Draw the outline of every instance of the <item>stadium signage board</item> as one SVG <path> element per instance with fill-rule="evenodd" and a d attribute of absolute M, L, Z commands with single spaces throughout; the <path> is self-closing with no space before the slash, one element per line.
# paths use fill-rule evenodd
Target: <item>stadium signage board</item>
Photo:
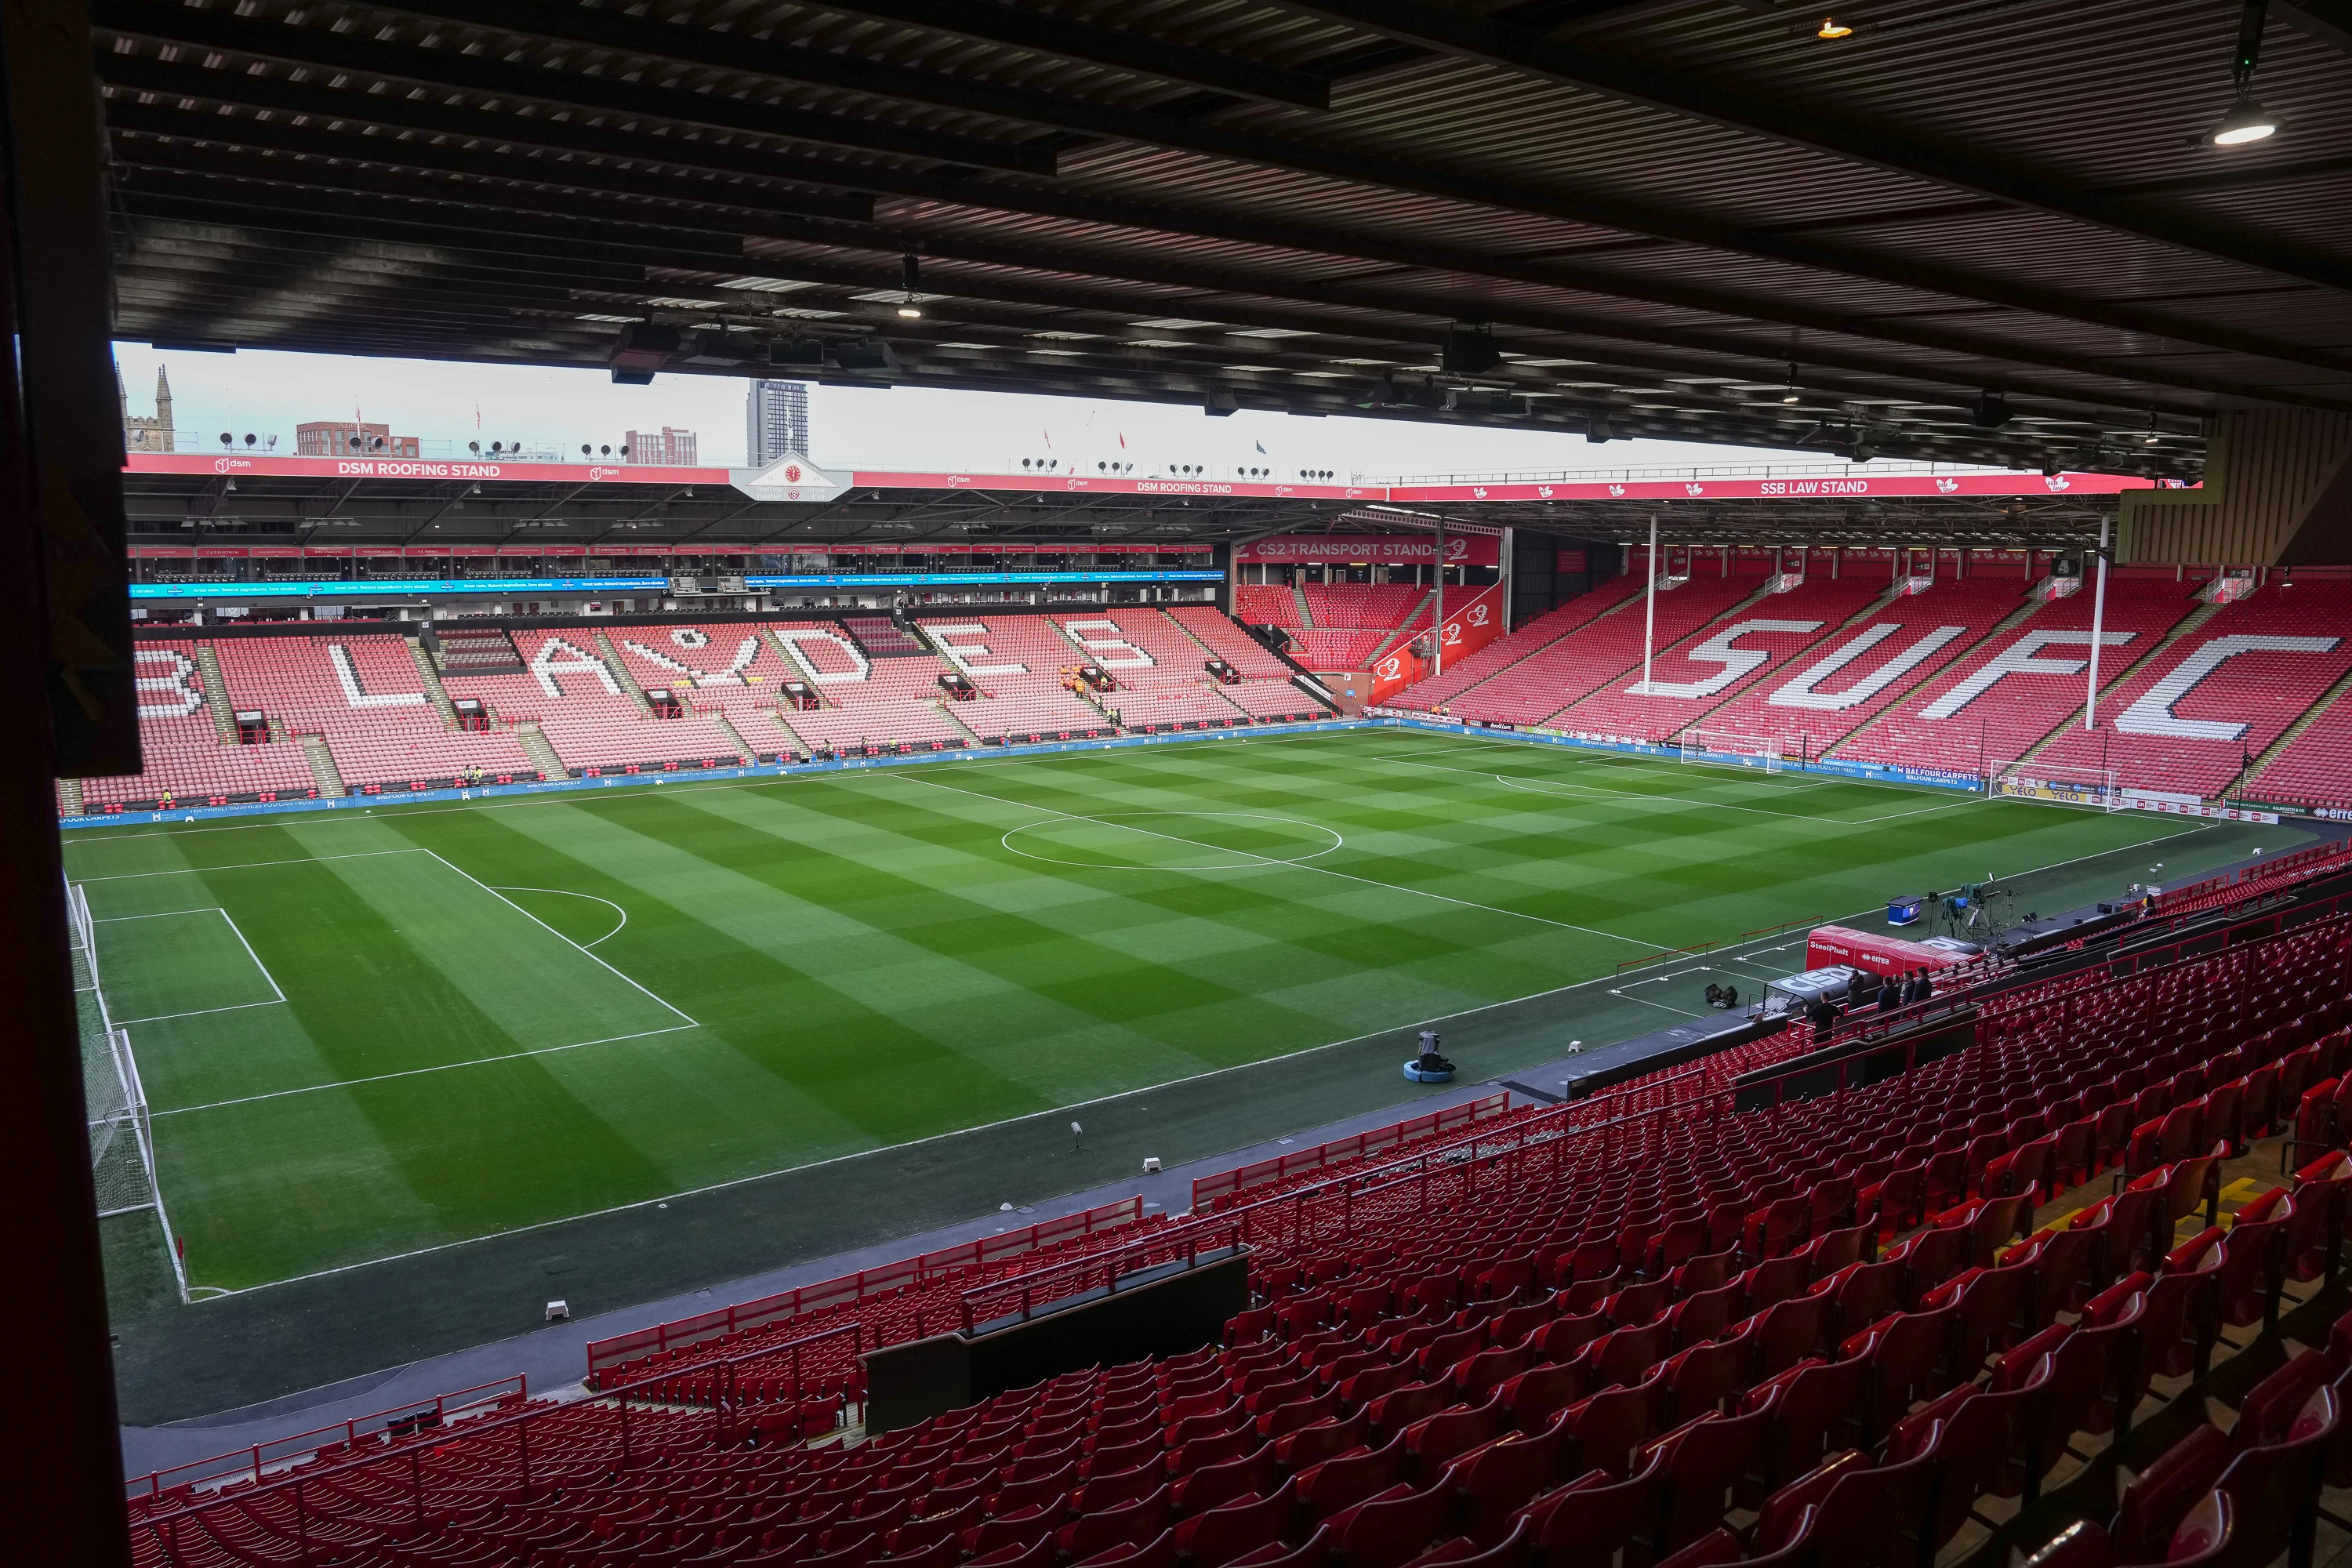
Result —
<path fill-rule="evenodd" d="M 1514 482 L 1414 485 L 1301 484 L 1199 479 L 874 470 L 828 471 L 792 453 L 760 469 L 614 463 L 289 457 L 242 453 L 126 453 L 125 468 L 134 474 L 496 481 L 524 483 L 704 485 L 730 487 L 756 500 L 824 501 L 859 489 L 1307 500 L 1399 502 L 1568 500 L 1777 500 L 1953 496 L 2003 497 L 2060 493 L 2099 496 L 2152 488 L 2145 479 L 2095 473 L 1830 476 L 1730 479 Z"/>
<path fill-rule="evenodd" d="M 2063 473 L 2053 475 L 1998 473 L 1952 476 L 1897 474 L 1848 478 L 1799 477 L 1777 479 L 1510 483 L 1397 486 L 1385 491 L 1391 502 L 1654 500 L 1806 500 L 1878 497 L 2010 497 L 2044 493 L 2105 494 L 2151 488 L 2146 480 L 2112 474 Z"/>
<path fill-rule="evenodd" d="M 230 598 L 238 599 L 333 598 L 345 600 L 423 594 L 524 594 L 578 593 L 665 592 L 670 580 L 665 576 L 610 576 L 572 579 L 530 578 L 435 580 L 388 578 L 154 584 L 133 584 L 129 591 L 133 599 Z"/>
<path fill-rule="evenodd" d="M 445 579 L 402 578 L 231 581 L 193 581 L 131 584 L 130 592 L 134 600 L 236 599 L 365 599 L 418 595 L 515 595 L 668 593 L 674 581 L 668 576 L 615 576 L 572 578 Z M 861 590 L 918 586 L 1111 584 L 1222 582 L 1223 574 L 1213 571 L 1085 571 L 1046 572 L 748 575 L 743 591 L 774 588 Z"/>
<path fill-rule="evenodd" d="M 1237 563 L 1427 563 L 1435 560 L 1436 545 L 1433 535 L 1278 535 L 1244 544 L 1234 554 Z M 1450 565 L 1496 566 L 1499 561 L 1499 539 L 1492 535 L 1456 535 L 1445 540 L 1445 563 Z"/>

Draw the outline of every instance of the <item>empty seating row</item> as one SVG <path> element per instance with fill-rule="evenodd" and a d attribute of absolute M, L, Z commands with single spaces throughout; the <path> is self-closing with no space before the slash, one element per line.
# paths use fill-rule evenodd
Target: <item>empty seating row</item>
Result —
<path fill-rule="evenodd" d="M 1450 699 L 1445 705 L 1455 715 L 1517 724 L 1538 724 L 1630 670 L 1637 679 L 1648 616 L 1642 603 L 1622 601 L 1615 613 L 1594 618 Z M 1657 596 L 1654 646 L 1668 647 L 1761 591 L 1765 581 L 1756 577 L 1710 578 L 1693 578 Z"/>
<path fill-rule="evenodd" d="M 1884 592 L 1884 584 L 1873 579 L 1822 577 L 1771 595 L 1701 627 L 1676 645 L 1661 637 L 1645 690 L 1640 686 L 1639 648 L 1634 647 L 1635 667 L 1557 714 L 1549 722 L 1570 732 L 1594 732 L 1645 742 L 1660 742 L 1699 721 L 1759 681 L 1769 679 L 1831 638 Z"/>
<path fill-rule="evenodd" d="M 2352 1163 L 2341 1151 L 2352 1011 L 2345 969 L 2352 922 L 2336 921 L 2108 984 L 2032 986 L 1990 1000 L 1969 1048 L 1870 1087 L 1738 1115 L 1668 1104 L 1588 1133 L 1425 1166 L 1422 1179 L 1347 1186 L 1348 1228 L 1293 1202 L 1285 1223 L 1253 1232 L 1260 1300 L 1230 1325 L 1223 1348 L 1059 1378 L 849 1447 L 797 1446 L 841 1387 L 778 1389 L 751 1357 L 665 1375 L 652 1397 L 710 1401 L 707 1415 L 605 1402 L 508 1416 L 370 1464 L 314 1466 L 304 1479 L 142 1508 L 142 1562 L 825 1563 L 826 1568 L 1276 1563 L 1382 1568 L 1540 1554 L 1547 1568 L 1638 1560 L 1909 1564 L 1965 1527 L 1970 1508 L 2045 1485 L 2074 1440 L 2129 1433 L 2151 1396 L 2180 1395 L 2213 1356 L 2333 1273 Z M 2300 1528 L 2314 1490 L 2273 1447 L 2333 1441 L 2326 1390 L 2341 1370 L 2301 1360 L 2242 1402 L 2230 1465 L 2214 1471 L 2206 1438 L 2163 1498 L 2225 1496 L 2215 1530 L 2253 1546 Z M 2288 1122 L 2330 1149 L 2218 1229 L 2221 1161 Z M 2116 1188 L 2033 1230 L 2033 1206 L 2112 1169 Z M 2126 1494 L 2144 1533 L 2166 1529 L 2172 1502 Z"/>
<path fill-rule="evenodd" d="M 2097 733 L 2074 730 L 2037 754 L 2034 762 L 2113 769 L 2124 785 L 2204 798 L 2217 795 L 2238 780 L 2249 759 L 2260 756 L 2352 667 L 2352 586 L 2336 583 L 2287 583 L 2265 587 L 2224 605 L 2104 700 Z"/>

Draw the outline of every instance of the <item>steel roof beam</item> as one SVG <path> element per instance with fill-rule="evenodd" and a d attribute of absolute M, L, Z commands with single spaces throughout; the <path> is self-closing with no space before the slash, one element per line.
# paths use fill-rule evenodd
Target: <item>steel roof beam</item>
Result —
<path fill-rule="evenodd" d="M 1051 175 L 1056 161 L 1050 152 L 1005 142 L 814 111 L 715 92 L 698 92 L 413 45 L 189 8 L 158 0 L 92 0 L 91 23 L 105 30 L 277 58 L 333 69 L 564 104 L 603 112 L 826 144 L 863 153 L 883 153 L 951 164 Z"/>
<path fill-rule="evenodd" d="M 780 216 L 823 216 L 861 222 L 872 221 L 870 198 L 762 185 L 681 181 L 674 175 L 640 169 L 619 169 L 576 158 L 505 156 L 422 138 L 338 137 L 317 126 L 296 126 L 290 121 L 190 114 L 174 104 L 143 104 L 124 100 L 105 106 L 110 128 L 193 142 L 237 144 L 290 154 L 275 163 L 279 177 L 329 160 L 347 160 L 437 174 L 460 174 L 679 204 L 708 204 Z"/>
<path fill-rule="evenodd" d="M 604 179 L 597 171 L 563 162 L 543 171 L 488 154 L 410 140 L 341 138 L 283 122 L 185 114 L 173 108 L 110 105 L 110 121 L 121 128 L 226 146 L 248 146 L 307 155 L 298 163 L 274 159 L 240 162 L 194 148 L 165 154 L 130 147 L 122 156 L 128 165 L 153 161 L 271 181 L 295 179 L 348 189 L 382 189 L 453 203 L 497 205 L 501 197 L 472 187 L 384 175 L 355 178 L 327 167 L 348 159 L 395 172 L 409 165 L 569 186 L 577 170 L 586 189 L 610 184 L 658 198 L 699 205 L 701 192 L 676 193 L 676 182 L 631 173 Z M 1064 285 L 1045 287 L 1000 279 L 970 279 L 935 268 L 926 289 L 950 297 L 1083 310 L 1108 316 L 1131 315 L 1150 302 Z M 1307 331 L 1356 343 L 1393 344 L 1426 354 L 1434 332 L 1401 335 L 1392 321 L 1341 321 L 1288 311 L 1195 302 L 1188 306 L 1239 325 Z M 729 233 L 761 233 L 765 215 L 745 205 L 727 205 L 723 191 L 709 199 L 725 210 L 668 216 L 643 211 L 615 214 L 621 222 Z M 1906 368 L 1873 366 L 1868 374 L 1885 384 L 1829 384 L 1816 374 L 1803 378 L 1816 391 L 1842 397 L 1901 395 L 1907 400 L 1938 402 L 1933 381 Z M 888 288 L 894 279 L 880 263 L 871 269 L 798 260 L 778 273 L 865 290 Z M 1600 353 L 1622 366 L 1665 374 L 1718 373 L 1726 367 L 1667 356 L 1601 351 L 1580 344 L 1579 354 Z M 1064 259 L 1020 247 L 1005 247 L 991 258 L 1006 266 L 1033 270 L 1065 266 Z M 1710 352 L 1738 353 L 1751 376 L 1780 374 L 1750 347 L 1719 341 Z M 563 216 L 577 209 L 557 194 L 533 191 L 517 207 Z M 2049 396 L 2138 411 L 2138 399 L 2095 399 L 2054 391 Z M 934 253 L 964 257 L 998 248 L 950 242 Z M 764 231 L 811 237 L 805 225 L 767 225 Z M 864 237 L 867 247 L 887 257 L 890 236 Z M 630 281 L 625 290 L 655 294 L 677 290 Z M 1238 293 L 1248 285 L 1228 278 L 1222 286 Z M 747 265 L 740 275 L 754 276 L 769 268 Z"/>
<path fill-rule="evenodd" d="M 2335 409 L 2344 404 L 2137 369 L 2133 364 L 1965 334 L 1905 319 L 1859 316 L 1805 304 L 1790 294 L 1764 299 L 1570 263 L 1515 261 L 1401 239 L 1074 195 L 877 170 L 847 172 L 872 188 L 983 210 L 1001 210 L 1184 235 L 1194 234 L 1321 255 L 1354 257 L 1394 266 L 1533 284 L 1980 358 L 2228 395 Z M 389 99 L 265 77 L 212 71 L 102 52 L 96 61 L 103 78 L 126 89 L 224 100 L 290 113 L 473 137 L 500 146 L 547 146 L 652 163 L 806 180 L 845 177 L 839 166 L 760 157 L 740 148 L 638 136 L 572 122 L 529 121 L 411 99 Z M 1057 264 L 1150 281 L 1160 270 L 1123 258 L 1079 254 Z M 1594 317 L 1590 330 L 1643 342 L 1680 342 L 1675 330 Z M 2340 370 L 2335 358 L 2296 349 L 2285 356 Z M 1433 300 L 1416 309 L 1448 317 L 1460 308 Z M 1496 321 L 1511 320 L 1510 311 L 1486 305 L 1479 313 Z M 2000 377 L 1954 375 L 1947 384 L 1968 385 Z M 1801 358 L 1819 364 L 1840 362 L 1810 349 Z M 927 248 L 949 244 L 945 237 L 925 237 Z M 1318 295 L 1331 296 L 1328 286 L 1307 284 Z"/>
<path fill-rule="evenodd" d="M 929 32 L 1008 47 L 1047 57 L 1107 67 L 1160 80 L 1205 88 L 1223 96 L 1314 110 L 1329 108 L 1329 79 L 1134 32 L 1090 24 L 1066 15 L 1052 15 L 992 0 L 824 0 L 824 10 L 918 27 Z"/>
<path fill-rule="evenodd" d="M 2339 49 L 2352 54 L 2352 0 L 2281 0 L 2281 8 L 2271 15 L 2311 37 Z"/>
<path fill-rule="evenodd" d="M 1914 258 L 1854 249 L 1602 195 L 1534 190 L 1478 173 L 1120 107 L 867 60 L 851 54 L 793 47 L 693 25 L 541 0 L 415 0 L 394 10 L 468 26 L 495 28 L 972 112 L 1053 129 L 1074 130 L 1235 162 L 1696 246 L 1989 304 L 2271 358 L 2305 359 L 2307 350 L 2250 334 L 1943 268 Z M 299 58 L 317 31 L 142 0 L 96 0 L 101 26 L 280 58 Z M 337 56 L 332 64 L 396 74 Z M 2325 356 L 2306 361 L 2340 369 L 2343 361 Z M 563 96 L 537 87 L 531 96 Z M 362 50 L 394 47 L 367 42 Z"/>
<path fill-rule="evenodd" d="M 1741 93 L 1672 69 L 1596 51 L 1465 10 L 1425 5 L 1417 0 L 1276 0 L 1283 6 L 1513 72 L 1555 81 L 1744 132 L 2147 240 L 2336 289 L 2352 289 L 2352 263 L 2284 241 L 2088 192 L 2034 172 L 2003 165 L 1834 111 Z M 2352 12 L 2345 0 L 2313 0 L 2316 6 Z"/>

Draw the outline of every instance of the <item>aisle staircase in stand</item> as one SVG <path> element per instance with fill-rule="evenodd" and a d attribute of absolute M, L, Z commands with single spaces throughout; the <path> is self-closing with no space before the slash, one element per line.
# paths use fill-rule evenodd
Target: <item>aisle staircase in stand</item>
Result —
<path fill-rule="evenodd" d="M 535 721 L 516 725 L 514 733 L 518 742 L 543 776 L 551 780 L 561 780 L 569 776 L 570 770 Z"/>
<path fill-rule="evenodd" d="M 412 659 L 418 670 L 424 689 L 430 702 L 439 715 L 446 730 L 457 730 L 459 726 L 454 705 L 442 682 L 434 658 L 417 639 L 408 639 L 406 645 Z"/>
<path fill-rule="evenodd" d="M 1437 590 L 1433 585 L 1393 631 L 1374 648 L 1360 668 L 1369 670 L 1402 641 L 1417 633 L 1408 633 L 1406 627 L 1415 627 L 1423 612 L 1431 608 Z"/>
<path fill-rule="evenodd" d="M 299 738 L 310 773 L 322 798 L 342 798 L 348 796 L 349 791 L 324 738 L 320 736 L 305 734 Z"/>
<path fill-rule="evenodd" d="M 962 735 L 967 745 L 976 748 L 983 744 L 977 734 L 955 711 L 956 703 L 949 700 L 933 700 L 929 704 Z"/>
<path fill-rule="evenodd" d="M 236 744 L 237 739 L 231 700 L 215 655 L 210 646 L 199 643 L 195 647 L 194 656 L 216 732 L 225 742 Z"/>
<path fill-rule="evenodd" d="M 2263 773 L 2299 737 L 2338 702 L 2352 693 L 2352 670 L 2347 673 L 2332 686 L 2268 748 L 2255 758 L 2243 777 L 2237 781 L 2235 794 L 2240 797 L 2263 798 L 2254 785 Z"/>
<path fill-rule="evenodd" d="M 2132 679 L 2170 650 L 2179 642 L 2200 627 L 2222 608 L 2221 604 L 2209 602 L 2199 605 L 2138 657 L 2131 660 L 2111 679 L 2105 679 L 2098 691 L 2101 711 L 2107 710 L 2115 697 Z M 2017 759 L 2021 763 L 2033 759 L 2063 737 L 2080 728 L 2085 709 L 2078 704 L 2066 718 Z"/>
<path fill-rule="evenodd" d="M 642 716 L 652 717 L 650 701 L 607 632 L 600 628 L 594 631 L 593 636 L 601 656 L 611 668 L 625 692 Z"/>
<path fill-rule="evenodd" d="M 734 746 L 738 756 L 743 765 L 751 765 L 757 761 L 757 752 L 734 726 L 724 710 L 715 710 L 704 716 L 711 719 Z"/>

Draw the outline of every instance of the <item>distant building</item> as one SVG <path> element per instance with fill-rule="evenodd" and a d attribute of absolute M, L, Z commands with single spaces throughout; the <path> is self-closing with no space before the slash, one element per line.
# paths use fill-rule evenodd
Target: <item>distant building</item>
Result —
<path fill-rule="evenodd" d="M 156 414 L 152 416 L 133 416 L 129 412 L 127 392 L 123 388 L 119 365 L 117 378 L 126 450 L 150 452 L 170 452 L 174 450 L 173 398 L 165 370 L 159 365 L 155 394 Z"/>
<path fill-rule="evenodd" d="M 751 383 L 747 395 L 747 462 L 752 468 L 762 468 L 788 453 L 810 456 L 809 385 L 797 382 L 758 380 Z"/>
<path fill-rule="evenodd" d="M 629 431 L 624 438 L 628 461 L 634 464 L 691 467 L 698 464 L 698 437 L 694 431 L 666 426 L 658 433 Z"/>
<path fill-rule="evenodd" d="M 351 458 L 355 457 L 415 458 L 421 455 L 418 437 L 394 436 L 387 425 L 359 422 L 322 421 L 297 425 L 297 455 L 307 457 Z"/>

